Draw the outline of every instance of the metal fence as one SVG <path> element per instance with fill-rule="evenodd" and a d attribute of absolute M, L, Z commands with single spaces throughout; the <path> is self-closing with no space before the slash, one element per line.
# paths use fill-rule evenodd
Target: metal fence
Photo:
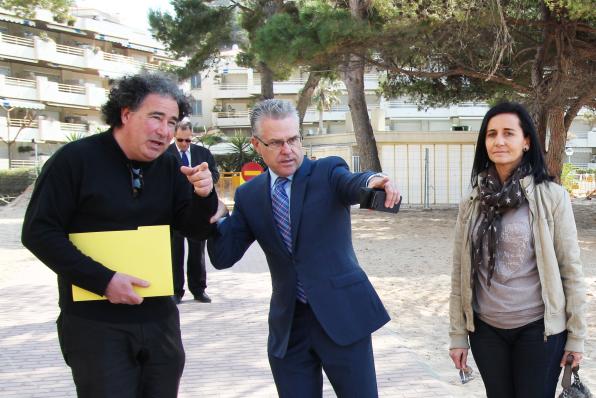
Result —
<path fill-rule="evenodd" d="M 469 181 L 474 156 L 475 144 L 453 144 L 400 144 L 382 145 L 380 153 L 382 168 L 396 183 L 400 189 L 403 199 L 403 204 L 428 206 L 435 205 L 453 205 L 458 204 L 463 196 L 468 192 L 470 185 Z"/>

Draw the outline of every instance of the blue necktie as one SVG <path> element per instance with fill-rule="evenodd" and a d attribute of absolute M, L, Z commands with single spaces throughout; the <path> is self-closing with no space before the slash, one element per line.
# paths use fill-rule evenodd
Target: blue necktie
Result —
<path fill-rule="evenodd" d="M 182 165 L 189 167 L 189 162 L 188 158 L 186 154 L 186 151 L 182 151 L 184 152 L 181 152 L 181 157 Z"/>
<path fill-rule="evenodd" d="M 272 205 L 273 215 L 279 231 L 285 245 L 290 253 L 292 252 L 292 243 L 290 217 L 289 206 L 289 199 L 285 190 L 285 185 L 290 181 L 286 178 L 278 177 L 274 185 L 272 195 Z M 303 303 L 308 302 L 303 288 L 301 282 L 297 279 L 297 299 Z"/>

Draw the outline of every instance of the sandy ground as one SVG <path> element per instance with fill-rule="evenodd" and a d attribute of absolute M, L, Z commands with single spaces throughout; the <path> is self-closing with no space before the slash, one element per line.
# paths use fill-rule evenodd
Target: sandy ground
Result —
<path fill-rule="evenodd" d="M 448 300 L 450 288 L 451 261 L 453 230 L 457 215 L 457 208 L 437 210 L 406 209 L 395 216 L 359 210 L 354 211 L 353 224 L 353 236 L 358 258 L 377 289 L 387 309 L 398 326 L 398 332 L 403 338 L 404 345 L 416 352 L 437 374 L 439 378 L 449 384 L 455 397 L 485 397 L 484 388 L 475 364 L 471 362 L 477 378 L 466 385 L 461 385 L 457 372 L 448 356 Z M 594 296 L 596 292 L 596 203 L 588 201 L 576 201 L 574 206 L 585 276 L 588 284 L 588 331 L 590 335 L 587 341 L 585 357 L 580 374 L 589 386 L 596 386 L 596 309 Z"/>
<path fill-rule="evenodd" d="M 394 320 L 404 345 L 418 354 L 423 361 L 436 373 L 438 378 L 448 383 L 455 397 L 485 397 L 483 385 L 474 363 L 472 363 L 477 378 L 466 385 L 460 385 L 457 373 L 448 356 L 448 309 L 453 231 L 457 212 L 454 207 L 426 211 L 419 209 L 404 209 L 396 215 L 360 210 L 353 210 L 353 237 L 358 257 Z M 596 385 L 596 308 L 595 304 L 596 284 L 596 201 L 575 201 L 574 205 L 583 264 L 588 287 L 588 337 L 585 356 L 581 372 L 582 377 L 593 390 Z M 26 194 L 0 210 L 0 227 L 10 236 L 20 235 L 20 225 L 28 199 Z M 19 246 L 15 238 L 14 247 L 7 247 L 14 261 L 12 266 L 19 262 L 21 255 L 23 262 L 30 260 L 30 254 Z M 0 266 L 0 281 L 7 277 L 13 267 Z"/>

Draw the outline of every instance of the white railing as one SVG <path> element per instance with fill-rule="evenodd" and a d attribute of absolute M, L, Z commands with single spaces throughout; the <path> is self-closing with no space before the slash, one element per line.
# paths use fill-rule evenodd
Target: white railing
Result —
<path fill-rule="evenodd" d="M 5 43 L 10 44 L 19 45 L 29 47 L 34 47 L 34 43 L 33 39 L 25 38 L 9 35 L 4 34 L 0 34 L 0 40 Z"/>
<path fill-rule="evenodd" d="M 11 168 L 29 168 L 36 167 L 37 165 L 36 161 L 34 160 L 11 159 L 10 164 L 11 162 Z"/>
<path fill-rule="evenodd" d="M 387 102 L 388 106 L 388 108 L 394 108 L 409 107 L 409 108 L 418 106 L 414 103 L 401 100 L 391 100 Z"/>
<path fill-rule="evenodd" d="M 147 63 L 141 63 L 141 67 L 146 69 L 147 70 L 154 71 L 158 71 L 159 69 L 159 65 L 155 64 Z"/>
<path fill-rule="evenodd" d="M 56 51 L 59 53 L 70 55 L 80 56 L 84 56 L 84 49 L 81 48 L 68 46 L 57 44 L 56 47 Z"/>
<path fill-rule="evenodd" d="M 88 129 L 86 124 L 66 123 L 60 123 L 60 128 L 62 131 L 73 132 L 83 132 L 87 133 Z"/>
<path fill-rule="evenodd" d="M 324 112 L 348 112 L 349 110 L 349 106 L 347 105 L 334 105 L 329 109 L 325 109 Z M 309 106 L 306 111 L 309 112 L 316 113 L 314 112 L 318 113 L 318 111 L 315 106 Z"/>
<path fill-rule="evenodd" d="M 274 81 L 274 84 L 281 85 L 302 85 L 302 86 L 306 83 L 307 79 L 288 79 L 290 80 L 278 81 Z"/>
<path fill-rule="evenodd" d="M 224 84 L 219 84 L 215 86 L 220 90 L 246 90 L 248 89 L 248 85 L 244 83 L 222 83 Z"/>
<path fill-rule="evenodd" d="M 5 77 L 5 83 L 9 85 L 24 87 L 36 88 L 36 81 L 34 80 L 23 79 L 11 77 Z"/>
<path fill-rule="evenodd" d="M 27 119 L 10 119 L 10 126 L 20 128 L 20 127 L 31 128 L 38 128 L 38 123 L 35 119 L 30 121 Z"/>
<path fill-rule="evenodd" d="M 274 85 L 299 85 L 303 86 L 306 82 L 308 80 L 304 79 L 288 79 L 290 80 L 278 81 L 273 81 Z M 256 86 L 260 86 L 261 84 L 261 80 L 259 79 L 254 79 L 253 81 L 253 85 Z"/>
<path fill-rule="evenodd" d="M 231 111 L 229 112 L 216 112 L 216 116 L 219 118 L 244 118 L 249 117 L 249 111 Z"/>
<path fill-rule="evenodd" d="M 571 133 L 575 135 L 575 138 L 580 139 L 587 139 L 588 137 L 588 132 L 586 131 L 582 132 L 577 132 Z"/>
<path fill-rule="evenodd" d="M 135 60 L 133 58 L 117 54 L 104 53 L 103 56 L 104 60 L 112 62 L 134 63 Z"/>
<path fill-rule="evenodd" d="M 144 68 L 148 70 L 155 71 L 159 69 L 159 65 L 147 63 L 146 62 L 138 61 L 131 57 L 126 56 L 117 54 L 104 53 L 103 56 L 104 60 L 112 62 L 121 63 L 126 63 L 134 66 L 138 68 Z"/>
<path fill-rule="evenodd" d="M 59 92 L 69 93 L 76 94 L 85 94 L 85 87 L 83 86 L 78 86 L 62 84 L 58 84 L 58 88 Z"/>

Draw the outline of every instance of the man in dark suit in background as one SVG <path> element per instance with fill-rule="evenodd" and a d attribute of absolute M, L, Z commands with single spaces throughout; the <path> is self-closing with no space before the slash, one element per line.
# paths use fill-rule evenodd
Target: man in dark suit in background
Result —
<path fill-rule="evenodd" d="M 373 398 L 378 396 L 371 337 L 371 333 L 389 321 L 389 317 L 373 287 L 358 263 L 351 241 L 350 205 L 357 204 L 361 187 L 382 188 L 387 193 L 385 207 L 392 207 L 399 201 L 399 193 L 387 176 L 371 172 L 351 173 L 343 158 L 331 157 L 313 161 L 304 157 L 295 107 L 287 101 L 272 99 L 257 104 L 251 112 L 252 144 L 268 166 L 269 170 L 236 189 L 234 213 L 218 221 L 217 232 L 208 242 L 208 251 L 213 264 L 218 269 L 232 267 L 256 239 L 265 253 L 272 278 L 272 296 L 270 305 L 268 351 L 270 365 L 279 395 L 283 398 L 314 398 L 322 396 L 322 369 L 326 373 L 338 397 Z M 213 221 L 225 213 L 221 202 Z"/>
<path fill-rule="evenodd" d="M 192 123 L 186 119 L 178 124 L 175 133 L 174 141 L 167 150 L 172 153 L 179 159 L 181 164 L 185 166 L 193 167 L 204 162 L 208 163 L 214 184 L 218 181 L 219 175 L 214 157 L 208 149 L 191 143 L 192 137 Z M 205 291 L 207 285 L 205 261 L 205 241 L 198 241 L 188 239 L 187 276 L 188 287 L 195 300 L 204 303 L 210 303 L 211 299 Z M 185 292 L 184 287 L 184 259 L 185 255 L 184 244 L 185 237 L 173 230 L 172 237 L 172 258 L 175 300 L 179 304 Z"/>

